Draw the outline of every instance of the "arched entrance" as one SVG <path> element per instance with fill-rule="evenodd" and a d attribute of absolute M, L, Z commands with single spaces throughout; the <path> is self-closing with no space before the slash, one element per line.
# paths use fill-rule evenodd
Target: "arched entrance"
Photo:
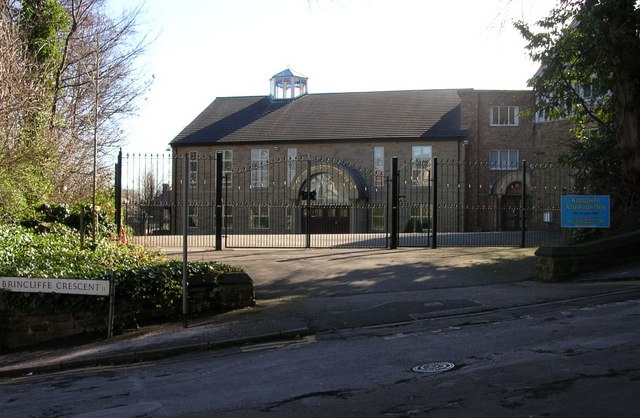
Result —
<path fill-rule="evenodd" d="M 500 225 L 502 230 L 508 231 L 521 229 L 521 216 L 522 194 L 522 182 L 513 182 L 507 188 L 506 193 L 502 196 L 500 205 L 501 211 L 500 215 L 501 219 Z"/>
<path fill-rule="evenodd" d="M 359 229 L 358 219 L 356 215 L 357 203 L 367 201 L 366 186 L 360 174 L 350 167 L 340 164 L 324 162 L 317 162 L 310 167 L 309 173 L 302 173 L 292 184 L 301 209 L 300 220 L 300 229 L 301 233 L 324 234 L 335 234 L 355 232 Z M 307 197 L 307 190 L 312 193 Z"/>
<path fill-rule="evenodd" d="M 507 231 L 520 230 L 522 227 L 522 194 L 523 190 L 522 175 L 522 171 L 515 171 L 501 177 L 494 185 L 494 193 L 498 200 L 497 226 L 499 230 Z M 530 185 L 530 176 L 528 172 L 525 181 Z"/>

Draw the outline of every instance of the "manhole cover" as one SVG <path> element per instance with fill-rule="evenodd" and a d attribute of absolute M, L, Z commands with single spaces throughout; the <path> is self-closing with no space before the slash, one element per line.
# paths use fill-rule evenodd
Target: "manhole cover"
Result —
<path fill-rule="evenodd" d="M 448 362 L 430 362 L 413 367 L 412 370 L 419 373 L 439 373 L 451 370 L 456 366 L 452 363 Z"/>

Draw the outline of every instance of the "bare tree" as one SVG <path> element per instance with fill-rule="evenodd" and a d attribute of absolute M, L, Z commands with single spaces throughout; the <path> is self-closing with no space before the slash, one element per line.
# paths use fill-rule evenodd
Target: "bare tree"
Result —
<path fill-rule="evenodd" d="M 4 1 L 0 6 L 0 220 L 20 216 L 19 212 L 27 207 L 30 202 L 38 200 L 49 191 L 47 180 L 52 139 L 47 131 L 34 132 L 34 127 L 46 110 L 46 88 L 39 75 L 37 63 L 30 53 L 13 16 L 13 4 Z"/>
<path fill-rule="evenodd" d="M 104 12 L 104 0 L 62 0 L 61 4 L 69 13 L 71 19 L 70 32 L 65 36 L 62 58 L 54 76 L 55 86 L 52 94 L 50 123 L 58 138 L 58 159 L 61 165 L 60 183 L 66 186 L 65 193 L 76 198 L 87 195 L 91 188 L 94 154 L 94 141 L 97 137 L 97 155 L 100 171 L 98 178 L 102 184 L 109 179 L 107 174 L 111 161 L 104 158 L 112 155 L 112 151 L 121 144 L 120 123 L 137 110 L 136 101 L 149 87 L 149 81 L 140 78 L 134 62 L 143 54 L 148 43 L 146 37 L 138 35 L 138 22 L 141 12 L 140 7 L 127 11 L 114 19 Z"/>

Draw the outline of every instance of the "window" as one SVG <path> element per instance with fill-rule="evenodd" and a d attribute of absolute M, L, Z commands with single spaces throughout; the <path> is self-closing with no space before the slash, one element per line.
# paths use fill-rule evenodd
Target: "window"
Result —
<path fill-rule="evenodd" d="M 286 216 L 286 230 L 292 230 L 293 228 L 293 208 L 288 206 L 287 208 L 286 206 L 285 218 Z"/>
<path fill-rule="evenodd" d="M 384 147 L 379 146 L 374 148 L 374 186 L 379 187 L 383 186 L 384 182 Z"/>
<path fill-rule="evenodd" d="M 269 207 L 262 205 L 250 208 L 250 227 L 253 229 L 269 229 Z"/>
<path fill-rule="evenodd" d="M 289 184 L 293 181 L 297 173 L 297 148 L 288 148 L 287 153 L 288 165 L 287 170 L 288 168 L 288 180 Z"/>
<path fill-rule="evenodd" d="M 535 120 L 536 118 L 536 123 L 543 123 L 551 121 L 551 117 L 549 115 L 547 110 L 543 109 L 540 109 L 536 111 Z"/>
<path fill-rule="evenodd" d="M 268 187 L 268 171 L 269 149 L 251 149 L 251 187 Z"/>
<path fill-rule="evenodd" d="M 189 154 L 189 162 L 188 160 L 189 168 L 189 187 L 197 187 L 198 161 L 198 153 L 192 150 Z"/>
<path fill-rule="evenodd" d="M 492 106 L 490 114 L 490 122 L 491 126 L 519 126 L 519 108 L 516 106 Z"/>
<path fill-rule="evenodd" d="M 506 149 L 502 150 L 490 150 L 490 170 L 517 170 L 519 166 L 519 150 L 515 149 Z"/>
<path fill-rule="evenodd" d="M 233 157 L 233 150 L 221 150 L 223 157 L 222 156 L 223 166 L 222 170 L 223 178 L 223 184 L 227 186 L 232 186 Z"/>
<path fill-rule="evenodd" d="M 418 205 L 412 206 L 410 212 L 411 216 L 409 222 L 408 222 L 404 232 L 423 232 L 423 230 L 431 229 L 430 208 L 428 205 Z"/>
<path fill-rule="evenodd" d="M 197 228 L 198 226 L 198 212 L 197 207 L 189 207 L 188 210 L 188 227 L 191 228 Z"/>
<path fill-rule="evenodd" d="M 232 229 L 233 227 L 233 209 L 225 205 L 223 207 L 223 228 L 228 229 Z"/>
<path fill-rule="evenodd" d="M 412 184 L 415 186 L 429 186 L 430 178 L 431 161 L 432 153 L 432 146 L 412 146 Z"/>
<path fill-rule="evenodd" d="M 372 231 L 385 231 L 385 206 L 374 206 L 372 209 Z"/>

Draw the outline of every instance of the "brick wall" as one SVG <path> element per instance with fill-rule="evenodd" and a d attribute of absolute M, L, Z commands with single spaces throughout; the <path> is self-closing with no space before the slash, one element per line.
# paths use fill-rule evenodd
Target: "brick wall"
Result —
<path fill-rule="evenodd" d="M 40 308 L 35 311 L 27 311 L 10 307 L 0 302 L 0 351 L 14 349 L 61 338 L 86 334 L 106 333 L 108 326 L 108 302 L 98 303 L 90 309 Z M 252 306 L 255 302 L 253 280 L 244 272 L 228 272 L 219 277 L 209 276 L 190 278 L 189 301 L 189 313 L 198 313 L 222 311 Z M 143 325 L 147 323 L 175 318 L 178 313 L 167 310 L 160 310 L 152 307 L 141 311 L 139 307 L 133 307 L 125 300 L 116 300 L 115 322 L 121 326 Z M 74 298 L 76 295 L 57 295 L 63 298 Z"/>

